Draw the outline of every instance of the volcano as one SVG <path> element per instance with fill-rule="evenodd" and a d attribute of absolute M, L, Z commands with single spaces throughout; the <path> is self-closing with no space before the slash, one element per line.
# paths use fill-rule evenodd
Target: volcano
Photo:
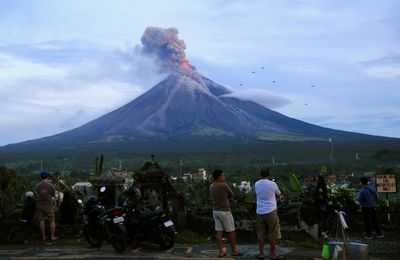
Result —
<path fill-rule="evenodd" d="M 147 27 L 141 39 L 143 46 L 139 55 L 149 56 L 157 61 L 161 71 L 169 76 L 145 93 L 127 104 L 101 117 L 75 129 L 52 136 L 3 147 L 1 150 L 10 148 L 18 152 L 21 146 L 26 150 L 31 151 L 35 148 L 52 148 L 81 147 L 98 144 L 117 144 L 133 142 L 149 142 L 154 143 L 171 140 L 185 144 L 189 139 L 191 144 L 196 143 L 201 143 L 205 140 L 220 140 L 239 143 L 248 142 L 281 141 L 326 141 L 330 138 L 347 141 L 381 140 L 385 138 L 324 128 L 285 116 L 252 101 L 239 99 L 228 95 L 232 92 L 225 87 L 201 75 L 187 60 L 185 52 L 186 45 L 178 36 L 178 30 L 174 28 L 165 29 L 157 27 Z"/>
<path fill-rule="evenodd" d="M 321 127 L 288 117 L 249 100 L 243 100 L 233 97 L 228 97 L 231 91 L 225 87 L 199 74 L 194 67 L 177 69 L 163 80 L 148 91 L 129 103 L 101 117 L 75 129 L 52 136 L 24 142 L 23 145 L 32 145 L 44 147 L 61 147 L 73 145 L 81 145 L 97 143 L 112 143 L 136 141 L 155 141 L 172 139 L 184 141 L 189 139 L 201 142 L 205 138 L 225 139 L 235 141 L 322 141 L 332 137 L 338 140 L 362 140 L 376 138 L 372 136 L 330 129 Z"/>

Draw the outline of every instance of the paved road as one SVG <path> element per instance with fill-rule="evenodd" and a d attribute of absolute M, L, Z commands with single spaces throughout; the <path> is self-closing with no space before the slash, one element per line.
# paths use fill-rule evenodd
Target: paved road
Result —
<path fill-rule="evenodd" d="M 194 260 L 198 259 L 205 260 L 221 259 L 217 257 L 218 253 L 213 244 L 207 244 L 187 245 L 185 244 L 177 245 L 170 250 L 162 251 L 157 247 L 152 245 L 146 245 L 138 247 L 134 247 L 128 248 L 125 253 L 121 254 L 115 253 L 110 245 L 105 245 L 99 250 L 95 249 L 79 244 L 70 245 L 62 244 L 54 244 L 50 246 L 44 246 L 33 243 L 29 243 L 24 245 L 0 245 L 0 258 L 5 259 L 137 259 L 182 260 Z M 278 253 L 286 256 L 286 259 L 292 259 L 296 260 L 305 259 L 312 259 L 320 254 L 320 250 L 298 249 L 283 247 L 278 247 Z M 227 248 L 227 257 L 221 258 L 226 260 L 241 259 L 255 259 L 257 252 L 257 245 L 240 245 L 239 249 L 245 254 L 240 257 L 231 257 L 229 248 Z M 266 245 L 266 252 L 270 249 Z"/>
<path fill-rule="evenodd" d="M 231 257 L 229 248 L 227 248 L 227 257 L 221 258 L 217 257 L 218 252 L 213 244 L 199 244 L 193 245 L 183 244 L 177 245 L 170 250 L 162 251 L 156 246 L 151 244 L 146 244 L 142 246 L 130 247 L 122 254 L 115 253 L 110 245 L 103 245 L 99 250 L 87 247 L 85 244 L 63 244 L 59 242 L 49 246 L 44 246 L 37 243 L 29 243 L 21 245 L 0 245 L 0 258 L 3 259 L 92 259 L 135 259 L 140 260 L 144 259 L 173 260 L 214 260 L 218 259 L 235 260 L 233 259 L 244 260 L 250 259 L 254 260 L 257 254 L 257 245 L 239 245 L 239 249 L 245 254 L 240 257 Z M 298 260 L 313 259 L 318 259 L 322 251 L 318 249 L 292 248 L 285 247 L 277 247 L 278 253 L 284 255 L 286 259 Z M 396 254 L 372 254 L 369 260 L 399 259 Z M 265 252 L 268 252 L 269 249 L 266 245 Z"/>

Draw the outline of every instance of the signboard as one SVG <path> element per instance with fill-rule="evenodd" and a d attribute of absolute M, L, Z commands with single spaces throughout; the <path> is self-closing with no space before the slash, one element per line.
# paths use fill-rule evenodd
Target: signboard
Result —
<path fill-rule="evenodd" d="M 311 176 L 307 176 L 306 178 L 305 176 L 303 182 L 306 187 L 308 187 L 314 183 L 314 178 Z"/>
<path fill-rule="evenodd" d="M 329 184 L 336 184 L 337 180 L 337 176 L 335 175 L 330 175 L 325 178 L 326 179 L 326 183 Z"/>
<path fill-rule="evenodd" d="M 396 181 L 395 174 L 378 174 L 380 175 L 376 175 L 376 180 L 377 192 L 382 193 L 396 193 Z"/>

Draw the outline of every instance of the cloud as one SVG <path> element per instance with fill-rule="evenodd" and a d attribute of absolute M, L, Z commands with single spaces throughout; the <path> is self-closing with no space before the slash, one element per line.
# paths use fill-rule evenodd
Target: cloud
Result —
<path fill-rule="evenodd" d="M 55 77 L 57 78 L 66 76 L 65 70 L 55 67 L 46 66 L 22 59 L 0 52 L 0 80 L 4 81 L 5 80 L 12 80 L 43 77 Z"/>
<path fill-rule="evenodd" d="M 262 89 L 245 89 L 247 90 L 234 91 L 233 93 L 222 96 L 225 97 L 233 97 L 238 98 L 243 100 L 247 100 L 255 102 L 264 106 L 271 109 L 275 108 L 279 108 L 289 104 L 292 102 L 290 100 L 286 98 L 272 93 Z"/>
<path fill-rule="evenodd" d="M 151 60 L 142 58 L 131 46 L 107 48 L 103 46 L 99 49 L 86 52 L 87 45 L 83 43 L 71 45 L 60 42 L 55 42 L 40 44 L 15 47 L 15 46 L 8 47 L 3 45 L 0 49 L 0 94 L 2 98 L 0 105 L 0 145 L 49 135 L 68 130 L 88 122 L 134 99 L 160 80 L 163 76 L 152 70 L 153 65 Z M 79 58 L 81 51 L 87 54 Z"/>
<path fill-rule="evenodd" d="M 14 116 L 21 119 L 17 126 L 24 123 L 24 128 L 5 126 L 0 120 L 0 144 L 25 138 L 16 139 L 16 132 L 23 131 L 33 138 L 48 134 L 34 122 L 31 128 L 28 122 L 30 113 L 41 121 L 56 122 L 48 126 L 48 132 L 54 133 L 67 129 L 61 127 L 62 120 L 69 120 L 73 126 L 73 118 L 82 121 L 91 119 L 120 102 L 126 102 L 161 79 L 151 71 L 152 61 L 140 58 L 132 42 L 139 43 L 144 29 L 150 25 L 165 27 L 176 26 L 187 45 L 186 53 L 189 60 L 201 71 L 217 82 L 244 89 L 253 89 L 259 86 L 270 90 L 275 95 L 286 97 L 292 102 L 283 106 L 277 105 L 278 111 L 293 117 L 304 119 L 315 116 L 340 116 L 365 111 L 365 116 L 383 108 L 387 109 L 386 114 L 397 114 L 399 97 L 399 61 L 393 58 L 400 53 L 398 41 L 400 0 L 311 1 L 199 1 L 195 2 L 174 0 L 166 4 L 162 1 L 146 1 L 138 3 L 123 0 L 118 4 L 91 0 L 71 2 L 61 0 L 56 2 L 44 1 L 39 2 L 3 1 L 0 10 L 0 78 L 0 118 L 5 118 L 4 112 L 9 113 L 9 121 Z M 381 134 L 385 134 L 391 123 L 381 121 Z M 358 123 L 360 128 L 369 129 L 368 121 Z M 265 71 L 257 70 L 255 75 L 250 72 L 265 65 Z M 21 107 L 29 108 L 32 112 L 22 111 Z M 342 128 L 350 130 L 352 122 Z M 85 98 L 79 99 L 80 90 Z M 271 80 L 276 80 L 278 84 L 272 85 Z M 106 95 L 100 94 L 103 88 Z M 317 87 L 310 88 L 311 83 Z"/>
<path fill-rule="evenodd" d="M 391 137 L 400 137 L 398 129 L 399 129 L 400 119 L 400 113 L 395 114 L 391 113 L 390 114 L 382 112 L 370 114 L 360 112 L 356 114 L 343 114 L 333 115 L 329 116 L 305 117 L 303 119 L 318 125 L 331 128 L 374 135 L 386 136 Z M 368 127 L 366 128 L 366 124 Z"/>
<path fill-rule="evenodd" d="M 295 63 L 291 63 L 283 65 L 280 67 L 284 70 L 286 70 L 298 73 L 305 74 L 320 75 L 325 73 L 322 68 L 321 66 L 318 66 L 314 64 L 302 62 L 293 62 Z"/>
<path fill-rule="evenodd" d="M 400 78 L 400 55 L 394 55 L 392 56 L 384 57 L 360 63 L 361 67 L 366 73 L 376 77 L 387 79 L 396 79 Z"/>

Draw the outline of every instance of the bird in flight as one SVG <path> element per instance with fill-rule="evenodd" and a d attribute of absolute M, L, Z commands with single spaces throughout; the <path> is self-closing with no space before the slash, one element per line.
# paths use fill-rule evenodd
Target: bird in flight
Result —
<path fill-rule="evenodd" d="M 261 67 L 261 69 L 265 69 L 265 67 Z"/>
<path fill-rule="evenodd" d="M 275 79 L 273 82 L 272 80 L 272 83 L 276 83 Z"/>

